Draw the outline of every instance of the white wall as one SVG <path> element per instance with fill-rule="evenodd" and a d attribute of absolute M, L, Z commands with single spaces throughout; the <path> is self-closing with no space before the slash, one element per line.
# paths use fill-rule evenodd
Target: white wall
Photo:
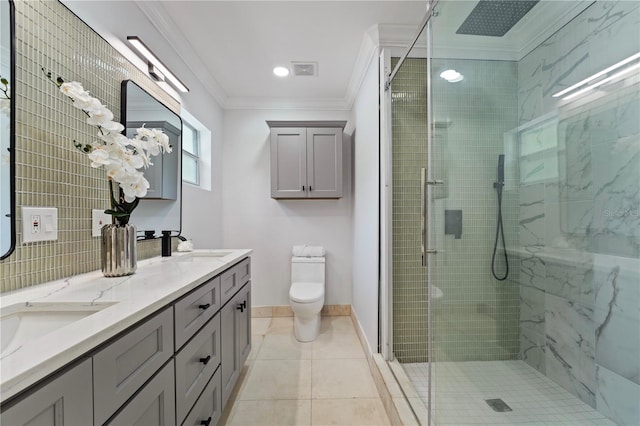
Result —
<path fill-rule="evenodd" d="M 182 191 L 182 235 L 193 241 L 194 247 L 198 249 L 205 248 L 221 248 L 223 244 L 222 226 L 223 228 L 222 205 L 223 159 L 222 143 L 223 139 L 223 111 L 211 97 L 202 96 L 190 100 L 183 105 L 193 116 L 211 131 L 211 157 L 210 161 L 211 167 L 211 190 L 205 190 L 183 182 Z"/>
<path fill-rule="evenodd" d="M 270 197 L 270 162 L 269 129 L 264 120 L 349 120 L 349 111 L 226 110 L 224 114 L 223 131 L 223 172 L 222 211 L 224 248 L 252 248 L 252 302 L 254 306 L 289 305 L 288 293 L 290 285 L 290 262 L 292 246 L 298 244 L 323 245 L 327 249 L 325 304 L 350 304 L 352 300 L 351 191 L 350 173 L 348 167 L 351 161 L 349 137 L 345 140 L 344 163 L 344 197 L 336 200 L 275 200 Z"/>
<path fill-rule="evenodd" d="M 378 222 L 379 180 L 379 152 L 378 63 L 376 55 L 369 67 L 359 92 L 352 112 L 355 129 L 354 141 L 353 182 L 353 278 L 352 307 L 362 327 L 372 352 L 377 352 L 378 336 L 378 266 L 379 226 Z"/>

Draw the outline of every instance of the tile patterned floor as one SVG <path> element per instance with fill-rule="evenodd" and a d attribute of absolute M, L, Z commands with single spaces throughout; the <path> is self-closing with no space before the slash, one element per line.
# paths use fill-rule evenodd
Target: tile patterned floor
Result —
<path fill-rule="evenodd" d="M 606 426 L 615 424 L 548 378 L 522 361 L 476 361 L 472 362 L 441 362 L 434 364 L 434 396 L 436 404 L 435 425 L 451 425 L 484 424 L 488 425 L 509 424 L 581 426 L 586 425 Z M 416 391 L 425 402 L 428 394 L 428 371 L 426 362 L 425 363 L 403 364 L 404 370 L 409 377 Z M 508 412 L 494 412 L 484 400 L 501 398 L 514 411 Z"/>
<path fill-rule="evenodd" d="M 370 373 L 365 354 L 357 337 L 351 318 L 347 316 L 323 317 L 320 336 L 315 342 L 299 343 L 293 335 L 293 318 L 252 318 L 252 351 L 245 366 L 243 379 L 235 393 L 235 400 L 221 424 L 258 426 L 277 425 L 362 425 L 373 426 L 390 424 Z"/>

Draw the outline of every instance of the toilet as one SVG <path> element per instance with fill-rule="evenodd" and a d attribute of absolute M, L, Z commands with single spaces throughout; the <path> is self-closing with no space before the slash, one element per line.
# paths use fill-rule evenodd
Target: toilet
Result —
<path fill-rule="evenodd" d="M 293 256 L 291 263 L 291 285 L 289 293 L 291 307 L 294 314 L 294 334 L 297 340 L 303 342 L 309 342 L 315 340 L 319 333 L 321 318 L 320 313 L 324 303 L 325 285 L 325 256 L 311 257 L 303 257 Z"/>

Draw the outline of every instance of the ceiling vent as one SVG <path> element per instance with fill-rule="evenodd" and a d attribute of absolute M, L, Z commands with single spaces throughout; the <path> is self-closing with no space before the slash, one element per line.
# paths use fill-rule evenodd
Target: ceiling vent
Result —
<path fill-rule="evenodd" d="M 292 62 L 292 68 L 294 76 L 317 76 L 317 63 L 313 62 Z"/>

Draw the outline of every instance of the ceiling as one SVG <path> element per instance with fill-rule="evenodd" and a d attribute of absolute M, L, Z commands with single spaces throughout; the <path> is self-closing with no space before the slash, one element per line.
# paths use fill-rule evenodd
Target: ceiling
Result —
<path fill-rule="evenodd" d="M 386 46 L 406 46 L 426 12 L 426 0 L 356 1 L 310 0 L 268 1 L 167 0 L 157 1 L 62 0 L 66 5 L 120 51 L 128 35 L 138 35 L 187 86 L 198 80 L 223 108 L 277 108 L 350 109 L 369 61 L 373 60 L 376 44 L 384 42 Z M 434 21 L 434 56 L 446 57 L 518 60 L 573 17 L 588 1 L 543 0 L 503 37 L 468 36 L 455 34 L 456 29 L 476 4 L 477 0 L 440 1 Z M 317 64 L 317 76 L 302 76 L 276 77 L 271 70 L 278 65 L 289 67 L 292 62 L 313 62 Z M 421 39 L 418 45 L 425 45 Z"/>
<path fill-rule="evenodd" d="M 112 44 L 123 43 L 127 35 L 137 35 L 189 86 L 190 72 L 203 83 L 223 108 L 262 107 L 280 105 L 350 109 L 362 75 L 363 62 L 371 60 L 373 49 L 364 49 L 367 31 L 377 24 L 392 24 L 415 28 L 426 12 L 426 1 L 333 1 L 329 0 L 265 1 L 191 1 L 183 0 L 161 1 L 143 1 L 62 0 L 68 7 Z M 289 66 L 292 61 L 317 62 L 317 76 L 278 78 L 271 72 L 275 65 Z M 190 71 L 181 73 L 179 65 L 174 65 L 179 59 Z M 169 43 L 171 50 L 163 48 Z"/>

